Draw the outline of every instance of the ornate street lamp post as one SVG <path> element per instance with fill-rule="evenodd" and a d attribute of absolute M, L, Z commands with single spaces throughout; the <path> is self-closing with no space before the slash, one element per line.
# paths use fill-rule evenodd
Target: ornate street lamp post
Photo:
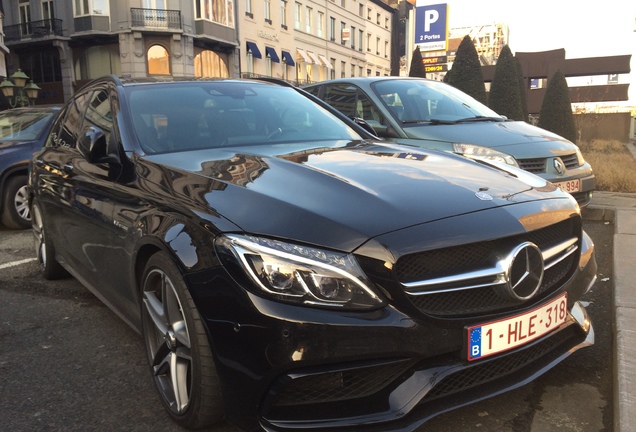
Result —
<path fill-rule="evenodd" d="M 30 106 L 37 99 L 40 89 L 25 73 L 19 69 L 10 77 L 13 81 L 6 78 L 0 84 L 0 89 L 13 108 L 18 107 Z"/>

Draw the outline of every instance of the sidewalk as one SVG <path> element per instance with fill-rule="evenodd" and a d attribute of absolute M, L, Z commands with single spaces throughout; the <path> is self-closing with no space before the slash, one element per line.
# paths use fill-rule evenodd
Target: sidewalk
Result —
<path fill-rule="evenodd" d="M 627 432 L 636 431 L 636 294 L 636 238 L 636 193 L 595 192 L 590 205 L 582 211 L 583 217 L 589 220 L 613 221 L 615 228 L 613 252 L 614 270 L 614 347 L 615 351 L 614 362 L 614 432 Z"/>

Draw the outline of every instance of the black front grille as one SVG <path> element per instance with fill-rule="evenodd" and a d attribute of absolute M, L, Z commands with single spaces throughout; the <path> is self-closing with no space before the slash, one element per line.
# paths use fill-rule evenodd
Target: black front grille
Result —
<path fill-rule="evenodd" d="M 282 385 L 282 389 L 275 397 L 274 406 L 284 406 L 335 402 L 366 397 L 374 394 L 380 391 L 413 366 L 413 362 L 400 361 L 392 363 L 384 364 L 339 371 L 314 374 L 298 377 Z"/>
<path fill-rule="evenodd" d="M 529 347 L 491 360 L 486 360 L 482 363 L 478 362 L 474 365 L 444 378 L 437 384 L 433 388 L 420 403 L 425 403 L 435 399 L 453 394 L 473 388 L 512 374 L 527 367 L 539 359 L 545 364 L 555 359 L 576 344 L 580 343 L 584 340 L 584 336 L 575 324 L 565 329 L 544 339 Z"/>
<path fill-rule="evenodd" d="M 517 161 L 521 169 L 537 174 L 538 173 L 546 173 L 546 158 L 535 158 L 533 159 L 521 159 Z"/>
<path fill-rule="evenodd" d="M 514 237 L 429 251 L 407 255 L 399 259 L 395 267 L 395 275 L 400 283 L 414 283 L 491 267 L 493 262 L 509 253 L 512 245 L 517 245 L 526 242 L 533 242 L 543 251 L 574 237 L 579 238 L 580 228 L 574 219 L 568 219 L 559 223 Z M 502 294 L 501 290 L 495 286 L 490 285 L 482 288 L 450 290 L 455 287 L 436 287 L 437 293 L 409 295 L 411 302 L 423 313 L 430 315 L 449 317 L 471 316 L 476 314 L 498 312 L 521 306 L 524 302 Z M 537 301 L 538 296 L 556 291 L 575 268 L 579 253 L 575 253 L 545 271 L 543 281 L 537 294 L 530 302 Z M 479 283 L 479 280 L 470 282 Z"/>
<path fill-rule="evenodd" d="M 575 168 L 579 167 L 579 165 L 578 158 L 576 154 L 570 154 L 572 155 L 562 156 L 561 159 L 567 169 L 575 169 Z"/>

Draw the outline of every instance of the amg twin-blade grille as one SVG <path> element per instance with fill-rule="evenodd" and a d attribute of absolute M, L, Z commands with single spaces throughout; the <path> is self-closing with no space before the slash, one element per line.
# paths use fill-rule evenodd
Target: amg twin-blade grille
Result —
<path fill-rule="evenodd" d="M 511 296 L 503 289 L 504 282 L 494 277 L 478 277 L 467 279 L 456 275 L 473 274 L 479 270 L 497 268 L 496 261 L 509 255 L 514 246 L 529 242 L 537 245 L 542 252 L 569 242 L 576 242 L 571 247 L 576 247 L 580 237 L 580 228 L 572 218 L 550 226 L 510 238 L 458 246 L 407 255 L 399 259 L 394 269 L 395 275 L 401 284 L 405 284 L 409 299 L 421 312 L 428 315 L 448 317 L 465 317 L 488 313 L 503 312 L 526 304 L 530 304 L 558 290 L 573 271 L 578 261 L 578 253 L 569 252 L 569 248 L 563 249 L 563 258 L 551 258 L 554 262 L 548 266 L 547 262 L 541 285 L 531 299 L 525 300 Z M 454 282 L 438 282 L 445 280 L 453 280 Z"/>
<path fill-rule="evenodd" d="M 377 365 L 348 369 L 343 371 L 320 373 L 297 377 L 286 384 L 280 392 L 275 397 L 274 406 L 287 406 L 333 402 L 361 398 L 375 394 L 391 383 L 412 366 L 412 362 L 403 361 L 387 364 Z"/>

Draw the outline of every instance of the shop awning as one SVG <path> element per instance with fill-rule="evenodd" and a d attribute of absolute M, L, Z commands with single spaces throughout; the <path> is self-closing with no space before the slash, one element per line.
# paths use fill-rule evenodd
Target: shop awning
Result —
<path fill-rule="evenodd" d="M 256 58 L 261 59 L 262 55 L 256 43 L 247 41 L 249 42 L 245 43 L 247 44 L 247 50 L 251 52 L 253 57 Z"/>
<path fill-rule="evenodd" d="M 301 49 L 297 49 L 297 53 L 298 53 L 305 63 L 313 63 L 313 62 L 309 57 L 305 51 Z"/>
<path fill-rule="evenodd" d="M 295 66 L 295 63 L 293 57 L 290 53 L 286 51 L 282 51 L 282 53 L 283 61 L 289 66 Z"/>
<path fill-rule="evenodd" d="M 324 55 L 319 54 L 319 57 L 324 64 L 328 69 L 333 69 L 333 67 L 331 64 Z"/>
<path fill-rule="evenodd" d="M 308 51 L 307 53 L 308 55 L 316 65 L 321 65 L 321 62 L 317 55 L 313 53 Z"/>
<path fill-rule="evenodd" d="M 266 55 L 270 57 L 273 63 L 274 62 L 279 63 L 280 61 L 275 49 L 270 47 L 266 47 Z"/>

